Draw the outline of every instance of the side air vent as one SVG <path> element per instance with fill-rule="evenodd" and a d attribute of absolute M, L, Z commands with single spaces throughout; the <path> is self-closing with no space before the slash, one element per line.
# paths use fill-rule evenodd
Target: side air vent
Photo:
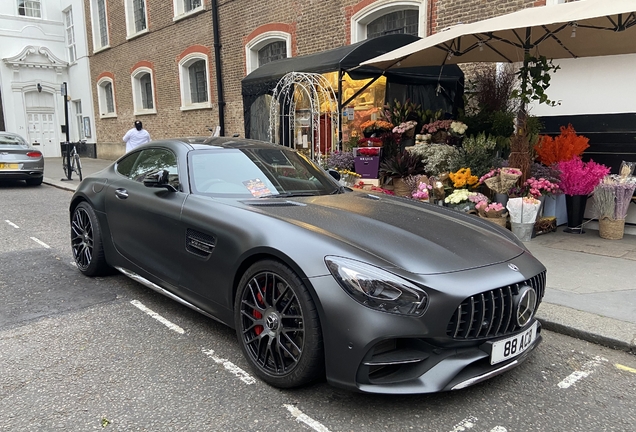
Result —
<path fill-rule="evenodd" d="M 215 247 L 216 239 L 211 236 L 191 229 L 187 229 L 186 236 L 186 250 L 191 253 L 203 258 L 208 258 L 211 254 Z"/>

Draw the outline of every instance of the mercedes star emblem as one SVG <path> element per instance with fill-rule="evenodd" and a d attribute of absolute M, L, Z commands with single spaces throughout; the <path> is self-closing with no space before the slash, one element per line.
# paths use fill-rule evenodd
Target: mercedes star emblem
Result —
<path fill-rule="evenodd" d="M 521 288 L 517 297 L 517 322 L 520 327 L 526 326 L 532 318 L 536 309 L 537 303 L 537 295 L 535 290 L 532 287 L 526 286 Z"/>
<path fill-rule="evenodd" d="M 508 266 L 510 269 L 516 272 L 520 271 L 519 270 L 519 269 L 515 264 L 509 263 Z"/>

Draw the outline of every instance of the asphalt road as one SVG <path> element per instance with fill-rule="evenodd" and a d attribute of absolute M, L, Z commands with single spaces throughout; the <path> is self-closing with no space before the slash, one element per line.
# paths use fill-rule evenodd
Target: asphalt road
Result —
<path fill-rule="evenodd" d="M 632 431 L 636 422 L 636 357 L 544 330 L 544 341 L 523 365 L 489 381 L 458 392 L 404 397 L 359 394 L 337 389 L 322 381 L 298 390 L 277 390 L 254 378 L 243 359 L 233 331 L 120 275 L 92 279 L 82 276 L 73 266 L 70 248 L 67 206 L 72 193 L 47 186 L 32 188 L 19 183 L 0 183 L 0 431 L 299 431 L 438 431 L 442 432 L 571 431 Z"/>

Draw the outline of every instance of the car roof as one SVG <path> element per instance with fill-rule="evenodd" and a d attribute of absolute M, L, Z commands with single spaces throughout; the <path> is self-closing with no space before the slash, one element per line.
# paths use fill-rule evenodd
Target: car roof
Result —
<path fill-rule="evenodd" d="M 229 149 L 262 148 L 282 148 L 289 149 L 289 148 L 281 145 L 263 141 L 234 137 L 216 137 L 196 136 L 194 137 L 184 137 L 161 140 L 154 141 L 154 143 L 165 142 L 181 142 L 190 146 L 194 149 L 208 149 L 212 147 L 216 147 Z"/>

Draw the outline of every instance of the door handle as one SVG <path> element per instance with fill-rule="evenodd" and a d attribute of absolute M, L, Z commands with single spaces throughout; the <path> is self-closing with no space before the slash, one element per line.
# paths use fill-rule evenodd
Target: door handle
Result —
<path fill-rule="evenodd" d="M 121 199 L 125 199 L 128 198 L 128 194 L 127 190 L 122 188 L 119 188 L 115 190 L 115 194 L 117 198 Z"/>

